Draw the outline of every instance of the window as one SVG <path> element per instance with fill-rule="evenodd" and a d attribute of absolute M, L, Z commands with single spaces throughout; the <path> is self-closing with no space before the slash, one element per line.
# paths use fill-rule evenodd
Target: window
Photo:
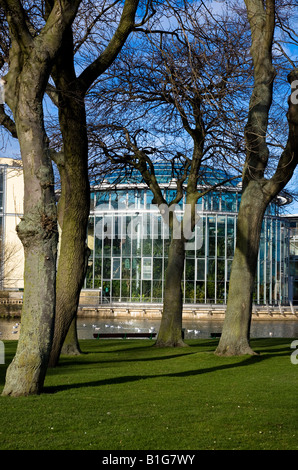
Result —
<path fill-rule="evenodd" d="M 115 279 L 120 279 L 121 277 L 121 268 L 120 257 L 113 257 L 112 260 L 112 278 Z"/>
<path fill-rule="evenodd" d="M 204 281 L 205 277 L 205 259 L 197 259 L 197 280 Z"/>
<path fill-rule="evenodd" d="M 144 257 L 143 259 L 142 257 L 142 279 L 145 280 L 151 280 L 152 278 L 152 258 L 148 258 Z"/>

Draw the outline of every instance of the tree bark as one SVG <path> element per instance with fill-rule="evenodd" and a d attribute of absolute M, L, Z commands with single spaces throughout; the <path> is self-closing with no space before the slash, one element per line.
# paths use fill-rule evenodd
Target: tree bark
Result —
<path fill-rule="evenodd" d="M 69 354 L 79 354 L 80 350 L 77 335 L 74 329 L 80 294 L 87 268 L 87 263 L 90 251 L 86 244 L 86 238 L 90 204 L 90 192 L 88 174 L 88 148 L 87 125 L 84 99 L 87 91 L 97 77 L 101 74 L 113 63 L 123 46 L 134 25 L 135 16 L 139 0 L 126 0 L 118 27 L 106 48 L 98 58 L 84 70 L 77 79 L 73 59 L 73 35 L 70 27 L 65 33 L 61 50 L 52 73 L 59 95 L 59 119 L 63 140 L 63 158 L 57 161 L 61 179 L 61 193 L 58 209 L 59 224 L 62 232 L 57 277 L 57 299 L 55 329 L 53 344 L 49 363 L 51 367 L 57 366 L 60 354 L 69 329 L 72 324 L 72 328 L 67 338 L 67 343 L 63 351 Z"/>
<path fill-rule="evenodd" d="M 7 370 L 6 379 L 3 395 L 22 396 L 41 393 L 47 368 L 53 334 L 56 293 L 56 260 L 58 235 L 57 230 L 57 217 L 51 156 L 44 127 L 42 100 L 53 62 L 60 46 L 63 32 L 66 26 L 72 22 L 79 4 L 79 0 L 54 2 L 46 23 L 38 35 L 33 37 L 28 28 L 27 16 L 20 1 L 7 0 L 0 3 L 9 24 L 11 38 L 11 47 L 9 57 L 9 71 L 6 77 L 5 95 L 6 101 L 13 114 L 23 162 L 24 180 L 24 215 L 17 228 L 18 234 L 23 244 L 25 260 L 24 273 L 24 297 L 22 311 L 22 327 L 15 357 Z"/>
<path fill-rule="evenodd" d="M 183 239 L 176 239 L 172 238 L 169 249 L 168 262 L 165 280 L 164 301 L 162 318 L 156 344 L 157 347 L 177 347 L 186 346 L 182 338 L 182 302 L 183 298 L 182 293 L 182 280 L 184 268 L 185 256 L 185 244 Z"/>
<path fill-rule="evenodd" d="M 61 230 L 56 287 L 56 314 L 54 338 L 49 364 L 50 367 L 57 366 L 62 347 L 71 324 L 76 325 L 74 318 L 76 317 L 80 293 L 85 277 L 88 258 L 90 251 L 86 244 L 86 237 L 90 206 L 90 193 L 88 173 L 88 150 L 87 129 L 84 100 L 76 86 L 72 55 L 63 56 L 63 48 L 58 63 L 53 74 L 60 94 L 59 103 L 59 119 L 63 140 L 63 156 L 57 162 L 60 174 L 61 184 L 61 193 L 58 205 L 58 219 Z M 63 350 L 73 354 L 80 354 L 79 344 L 76 336 L 68 336 L 68 347 Z M 75 340 L 71 348 L 69 342 L 71 337 Z M 65 62 L 63 67 L 61 64 L 61 60 Z"/>
<path fill-rule="evenodd" d="M 265 209 L 267 204 L 261 184 L 257 181 L 250 184 L 245 191 L 242 197 L 237 223 L 237 228 L 236 247 L 232 265 L 227 307 L 226 314 L 221 337 L 219 344 L 216 350 L 216 355 L 236 355 L 255 354 L 250 346 L 250 332 L 252 305 L 252 301 L 260 238 L 263 218 Z"/>
<path fill-rule="evenodd" d="M 74 356 L 82 354 L 81 353 L 80 345 L 79 343 L 77 331 L 77 315 L 75 315 L 72 321 L 67 333 L 61 350 L 61 354 Z"/>
<path fill-rule="evenodd" d="M 275 75 L 275 70 L 272 63 L 272 52 L 275 23 L 275 0 L 266 1 L 266 9 L 262 0 L 245 0 L 251 29 L 252 39 L 251 53 L 254 65 L 254 87 L 251 97 L 247 123 L 245 129 L 246 151 L 246 160 L 242 176 L 243 190 L 238 219 L 236 249 L 232 266 L 228 301 L 223 330 L 216 354 L 221 355 L 231 355 L 254 354 L 249 345 L 249 339 L 252 305 L 252 299 L 262 221 L 267 206 L 285 186 L 291 178 L 297 165 L 298 137 L 298 106 L 289 97 L 289 109 L 287 116 L 289 127 L 289 131 L 287 144 L 279 159 L 276 171 L 270 179 L 265 179 L 265 173 L 270 156 L 266 140 L 270 109 L 272 104 L 273 86 Z M 298 70 L 294 69 L 288 76 L 288 81 L 292 84 L 297 77 Z"/>
<path fill-rule="evenodd" d="M 24 271 L 24 298 L 22 312 L 22 326 L 16 354 L 7 371 L 3 395 L 10 395 L 14 396 L 36 394 L 41 392 L 47 367 L 53 333 L 55 306 L 55 281 L 57 234 L 56 207 L 51 159 L 46 147 L 41 106 L 38 101 L 28 100 L 28 94 L 19 94 L 18 112 L 15 118 L 23 162 L 24 174 L 24 217 L 16 229 L 24 247 L 25 262 Z"/>

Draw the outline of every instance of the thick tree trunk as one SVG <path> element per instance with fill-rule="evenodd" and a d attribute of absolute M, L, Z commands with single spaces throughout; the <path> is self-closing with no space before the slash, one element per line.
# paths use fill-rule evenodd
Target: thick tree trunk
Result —
<path fill-rule="evenodd" d="M 74 240 L 70 244 L 69 251 L 64 250 L 63 258 L 60 258 L 59 263 L 64 264 L 58 269 L 57 278 L 57 285 L 56 296 L 57 294 L 56 311 L 55 330 L 49 365 L 51 367 L 57 366 L 62 348 L 64 354 L 69 354 L 76 355 L 80 354 L 80 350 L 76 332 L 76 318 L 81 288 L 84 280 L 86 269 L 85 270 L 86 251 L 85 247 L 75 250 L 74 247 L 79 245 L 78 241 Z M 71 324 L 73 328 L 69 331 Z"/>
<path fill-rule="evenodd" d="M 255 354 L 249 344 L 253 294 L 261 230 L 264 213 L 267 204 L 262 188 L 261 183 L 257 181 L 250 181 L 242 196 L 237 225 L 237 239 L 231 274 L 228 301 L 223 329 L 220 341 L 215 354 L 224 356 L 236 355 Z"/>
<path fill-rule="evenodd" d="M 55 285 L 56 263 L 57 233 L 56 206 L 55 201 L 52 166 L 46 147 L 44 136 L 40 109 L 38 105 L 28 108 L 24 98 L 20 104 L 21 113 L 16 120 L 23 162 L 25 190 L 24 197 L 24 216 L 17 228 L 18 234 L 23 244 L 25 257 L 24 278 L 24 298 L 22 312 L 22 326 L 16 354 L 7 371 L 6 380 L 3 395 L 10 395 L 15 396 L 37 394 L 41 392 L 47 368 L 53 333 L 55 306 Z M 37 116 L 33 115 L 37 109 Z"/>
<path fill-rule="evenodd" d="M 64 156 L 63 161 L 59 166 L 61 181 L 61 194 L 58 207 L 58 214 L 61 233 L 58 267 L 56 285 L 56 310 L 55 331 L 49 366 L 53 367 L 57 365 L 62 348 L 71 324 L 76 325 L 75 318 L 77 314 L 80 293 L 84 280 L 90 251 L 86 245 L 86 236 L 90 205 L 90 194 L 87 163 L 88 159 L 88 148 L 86 130 L 86 118 L 82 100 L 69 97 L 63 100 L 65 105 L 60 107 L 60 123 L 63 136 L 64 148 Z M 70 333 L 64 353 L 80 354 L 77 336 Z M 73 338 L 74 342 L 70 347 L 70 339 Z"/>
<path fill-rule="evenodd" d="M 10 38 L 9 71 L 5 78 L 5 99 L 13 114 L 22 157 L 24 174 L 24 216 L 18 227 L 18 234 L 24 246 L 25 263 L 24 272 L 24 299 L 22 311 L 22 328 L 15 357 L 7 370 L 6 381 L 3 394 L 17 396 L 41 393 L 48 364 L 53 334 L 56 297 L 56 276 L 57 242 L 58 238 L 56 205 L 51 157 L 44 127 L 43 106 L 43 97 L 53 62 L 61 44 L 63 32 L 72 23 L 81 0 L 73 0 L 73 2 L 47 2 L 48 17 L 45 25 L 38 34 L 31 35 L 32 29 L 28 24 L 28 18 L 20 2 L 8 1 L 0 3 L 9 25 Z"/>
<path fill-rule="evenodd" d="M 79 297 L 86 273 L 89 250 L 86 244 L 86 239 L 90 205 L 90 192 L 88 174 L 88 147 L 87 128 L 84 99 L 87 91 L 100 74 L 104 73 L 117 57 L 133 27 L 139 0 L 126 0 L 118 26 L 108 45 L 94 62 L 87 67 L 77 79 L 73 58 L 74 54 L 73 36 L 71 28 L 65 31 L 63 44 L 53 70 L 53 76 L 59 96 L 59 120 L 63 139 L 64 155 L 63 161 L 58 164 L 61 177 L 61 196 L 59 204 L 59 221 L 62 232 L 57 279 L 57 308 L 54 339 L 50 362 L 51 367 L 57 365 L 60 353 L 70 325 L 76 325 L 75 319 L 79 301 Z M 72 328 L 67 340 L 64 350 L 77 354 L 79 350 L 76 331 Z M 69 346 L 72 337 L 73 345 Z"/>
<path fill-rule="evenodd" d="M 76 355 L 80 355 L 81 351 L 78 338 L 77 329 L 77 315 L 75 315 L 73 321 L 72 321 L 66 336 L 61 350 L 61 354 L 74 356 Z"/>
<path fill-rule="evenodd" d="M 156 343 L 156 347 L 177 347 L 186 346 L 182 338 L 182 309 L 183 305 L 182 288 L 182 280 L 184 268 L 185 254 L 185 244 L 183 239 L 172 239 L 169 250 L 168 261 L 168 265 L 166 273 L 164 297 L 163 312 L 158 337 Z"/>

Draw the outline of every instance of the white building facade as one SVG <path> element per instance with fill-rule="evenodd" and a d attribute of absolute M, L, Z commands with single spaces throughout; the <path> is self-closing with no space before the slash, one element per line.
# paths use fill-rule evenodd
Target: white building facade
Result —
<path fill-rule="evenodd" d="M 2 289 L 22 289 L 24 284 L 23 279 L 24 259 L 23 248 L 16 231 L 16 227 L 23 213 L 23 205 L 24 189 L 22 161 L 8 158 L 0 158 L 0 223 L 1 245 L 1 275 L 0 280 Z"/>

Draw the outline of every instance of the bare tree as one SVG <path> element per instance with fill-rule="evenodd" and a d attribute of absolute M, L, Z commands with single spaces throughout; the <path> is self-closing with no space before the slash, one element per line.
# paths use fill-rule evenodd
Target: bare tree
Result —
<path fill-rule="evenodd" d="M 111 2 L 83 2 L 73 25 L 65 29 L 61 46 L 51 71 L 52 81 L 47 84 L 46 91 L 59 111 L 59 122 L 54 130 L 52 125 L 47 125 L 47 134 L 51 141 L 50 156 L 59 168 L 60 186 L 58 207 L 59 241 L 59 253 L 56 286 L 56 305 L 55 328 L 52 349 L 49 362 L 50 367 L 57 365 L 60 353 L 64 343 L 63 353 L 79 354 L 80 350 L 75 325 L 80 292 L 84 280 L 89 252 L 86 242 L 86 233 L 89 214 L 90 197 L 88 173 L 88 141 L 86 129 L 85 95 L 96 77 L 102 74 L 117 57 L 134 25 L 134 20 L 139 0 L 127 0 L 122 8 L 119 1 Z M 42 9 L 30 16 L 31 28 L 36 35 L 42 21 L 47 19 L 53 7 L 53 1 L 48 0 Z M 3 124 L 16 138 L 15 124 L 2 108 Z M 83 56 L 88 55 L 88 64 L 78 73 L 76 69 L 77 55 Z M 143 24 L 151 13 L 149 2 L 139 23 Z M 96 58 L 90 62 L 89 51 L 91 47 Z M 66 336 L 72 322 L 73 324 L 68 336 Z"/>
<path fill-rule="evenodd" d="M 104 103 L 110 110 L 108 95 L 113 104 L 114 120 L 110 115 L 105 127 L 101 116 L 101 125 L 92 125 L 94 143 L 101 147 L 104 158 L 125 169 L 132 168 L 137 170 L 154 195 L 153 202 L 165 211 L 164 218 L 168 221 L 171 235 L 165 284 L 163 313 L 156 346 L 184 346 L 181 335 L 182 317 L 182 299 L 181 282 L 184 268 L 185 244 L 190 239 L 198 219 L 196 205 L 201 196 L 216 186 L 207 181 L 205 187 L 200 190 L 198 185 L 206 178 L 204 165 L 225 167 L 229 164 L 227 173 L 240 174 L 233 170 L 233 165 L 238 172 L 244 148 L 241 130 L 244 126 L 243 113 L 250 76 L 250 64 L 247 58 L 247 25 L 243 22 L 228 21 L 227 17 L 215 21 L 196 4 L 185 3 L 184 7 L 169 5 L 163 9 L 162 20 L 144 31 L 148 36 L 145 43 L 138 43 L 138 49 L 133 49 L 122 60 L 122 65 L 98 85 L 98 103 Z M 162 160 L 172 163 L 172 175 L 176 182 L 176 196 L 170 201 L 166 200 L 155 176 L 155 162 Z M 184 194 L 187 209 L 181 221 L 177 220 L 172 208 L 182 200 Z M 169 31 L 168 22 L 164 28 L 165 18 L 171 18 L 175 26 Z M 231 175 L 218 180 L 217 185 L 224 185 Z M 96 99 L 95 89 L 91 98 Z"/>
<path fill-rule="evenodd" d="M 32 31 L 25 7 L 17 0 L 2 0 L 0 4 L 2 11 L 2 18 L 8 23 L 10 40 L 9 61 L 9 70 L 5 77 L 5 100 L 12 113 L 20 146 L 24 171 L 24 214 L 17 230 L 24 247 L 25 259 L 24 278 L 25 282 L 24 297 L 22 312 L 22 328 L 16 354 L 7 371 L 6 380 L 3 395 L 27 395 L 39 393 L 42 388 L 47 367 L 52 340 L 54 322 L 57 233 L 57 221 L 52 164 L 44 127 L 42 100 L 53 62 L 60 47 L 65 29 L 70 25 L 76 14 L 80 1 L 55 1 L 46 21 L 37 33 Z"/>
<path fill-rule="evenodd" d="M 254 354 L 249 343 L 253 291 L 262 222 L 265 210 L 268 205 L 286 185 L 290 180 L 297 165 L 298 159 L 298 104 L 289 96 L 287 117 L 288 125 L 288 138 L 284 149 L 279 157 L 277 166 L 271 177 L 265 175 L 273 155 L 267 144 L 269 115 L 272 106 L 274 81 L 276 77 L 276 70 L 273 64 L 273 49 L 275 28 L 276 8 L 275 0 L 245 0 L 251 32 L 251 52 L 254 69 L 254 86 L 252 92 L 245 131 L 246 151 L 246 159 L 242 179 L 242 195 L 237 227 L 237 242 L 232 267 L 228 302 L 222 335 L 216 353 L 220 355 L 231 355 Z M 295 66 L 287 78 L 291 86 L 297 84 L 298 70 Z"/>
<path fill-rule="evenodd" d="M 50 92 L 58 96 L 59 122 L 62 137 L 63 147 L 62 152 L 54 153 L 53 157 L 59 169 L 61 184 L 61 190 L 58 208 L 58 219 L 61 230 L 59 259 L 57 277 L 57 306 L 54 337 L 49 366 L 57 366 L 62 347 L 64 353 L 76 354 L 80 352 L 75 327 L 80 291 L 85 277 L 89 252 L 86 242 L 87 225 L 89 218 L 90 197 L 88 171 L 88 142 L 85 103 L 86 94 L 96 79 L 104 73 L 116 59 L 135 25 L 135 17 L 140 0 L 126 0 L 123 7 L 119 2 L 105 3 L 104 7 L 98 3 L 95 15 L 93 10 L 91 16 L 91 4 L 86 4 L 83 13 L 73 27 L 74 32 L 69 27 L 65 34 L 63 44 L 52 71 L 52 75 L 56 89 L 50 88 Z M 90 63 L 78 74 L 75 69 L 75 54 L 82 53 L 87 42 L 87 51 L 91 45 L 93 52 L 98 56 Z M 101 39 L 101 44 L 94 45 L 95 40 L 108 32 L 113 34 L 109 40 Z M 86 21 L 86 27 L 82 33 L 79 27 L 80 21 Z M 144 22 L 150 9 L 148 3 L 143 20 Z M 107 24 L 113 20 L 114 32 Z M 104 15 L 107 11 L 111 14 L 108 19 Z"/>

